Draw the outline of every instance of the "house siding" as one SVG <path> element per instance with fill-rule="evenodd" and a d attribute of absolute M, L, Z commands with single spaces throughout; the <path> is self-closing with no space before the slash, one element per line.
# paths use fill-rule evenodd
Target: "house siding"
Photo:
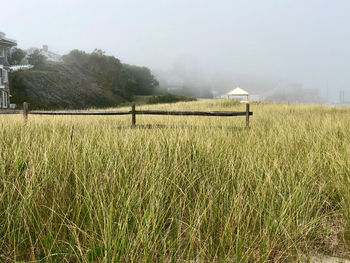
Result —
<path fill-rule="evenodd" d="M 5 38 L 5 34 L 1 33 L 0 34 L 0 109 L 5 109 L 9 107 L 10 103 L 10 89 L 8 77 L 9 67 L 10 66 L 8 62 L 7 56 L 9 52 L 8 52 L 10 48 L 17 45 L 16 41 Z"/>

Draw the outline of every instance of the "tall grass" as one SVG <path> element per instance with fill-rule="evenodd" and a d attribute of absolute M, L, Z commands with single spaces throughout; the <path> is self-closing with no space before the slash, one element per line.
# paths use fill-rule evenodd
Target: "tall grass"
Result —
<path fill-rule="evenodd" d="M 350 224 L 350 109 L 343 107 L 309 106 L 277 104 L 251 104 L 253 115 L 250 130 L 244 128 L 244 118 L 183 117 L 137 116 L 137 124 L 164 124 L 151 129 L 129 128 L 130 116 L 104 117 L 100 116 L 62 117 L 29 116 L 29 121 L 25 126 L 21 116 L 0 116 L 0 261 L 91 262 L 262 262 L 302 261 L 309 254 L 317 252 L 349 258 Z M 244 110 L 244 106 L 222 100 L 143 106 L 151 109 Z"/>

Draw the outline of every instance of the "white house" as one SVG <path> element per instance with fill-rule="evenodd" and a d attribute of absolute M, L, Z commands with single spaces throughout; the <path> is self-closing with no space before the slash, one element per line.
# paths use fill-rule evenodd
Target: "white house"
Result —
<path fill-rule="evenodd" d="M 10 66 L 7 59 L 9 51 L 10 48 L 17 45 L 17 42 L 14 40 L 6 38 L 4 33 L 0 32 L 0 109 L 5 109 L 9 107 L 10 101 L 10 90 L 8 78 L 8 73 Z"/>
<path fill-rule="evenodd" d="M 35 47 L 27 49 L 26 52 L 27 53 L 26 58 L 27 59 L 29 55 L 33 54 L 36 50 L 39 50 L 40 54 L 46 57 L 48 61 L 57 62 L 61 61 L 61 56 L 49 50 L 48 45 L 42 45 L 44 46 L 40 49 L 41 48 L 35 48 Z"/>

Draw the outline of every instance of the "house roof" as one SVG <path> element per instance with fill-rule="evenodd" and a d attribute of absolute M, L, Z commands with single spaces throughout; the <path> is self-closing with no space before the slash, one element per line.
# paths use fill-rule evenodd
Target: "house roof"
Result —
<path fill-rule="evenodd" d="M 17 41 L 15 40 L 10 39 L 5 37 L 6 35 L 4 33 L 0 32 L 0 45 L 8 47 L 16 46 L 17 45 Z"/>
<path fill-rule="evenodd" d="M 249 95 L 249 93 L 238 87 L 237 88 L 229 92 L 227 95 Z"/>

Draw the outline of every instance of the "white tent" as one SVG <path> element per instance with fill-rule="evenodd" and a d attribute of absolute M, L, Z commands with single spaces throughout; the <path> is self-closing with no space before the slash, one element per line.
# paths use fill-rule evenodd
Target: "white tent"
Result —
<path fill-rule="evenodd" d="M 243 102 L 249 102 L 249 93 L 238 87 L 237 88 L 231 91 L 227 94 L 227 97 L 230 98 L 232 96 L 246 96 L 247 98 L 247 100 L 245 101 L 240 101 Z"/>

